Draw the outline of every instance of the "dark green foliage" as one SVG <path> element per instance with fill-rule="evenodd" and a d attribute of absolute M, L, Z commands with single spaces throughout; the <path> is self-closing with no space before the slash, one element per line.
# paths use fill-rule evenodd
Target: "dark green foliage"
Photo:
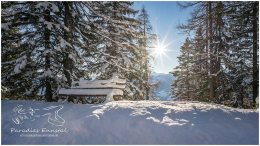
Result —
<path fill-rule="evenodd" d="M 108 79 L 116 72 L 121 78 L 127 78 L 127 87 L 125 91 L 126 97 L 130 97 L 138 91 L 144 92 L 137 88 L 141 86 L 143 80 L 137 75 L 140 71 L 139 60 L 141 56 L 138 45 L 139 33 L 138 28 L 140 24 L 138 20 L 132 17 L 138 12 L 132 8 L 133 2 L 2 2 L 2 14 L 1 18 L 2 30 L 2 68 L 2 86 L 6 88 L 10 92 L 22 98 L 26 96 L 38 99 L 43 96 L 43 99 L 47 101 L 58 101 L 57 92 L 60 87 L 70 87 L 72 82 L 80 78 L 89 79 L 94 73 L 98 79 Z"/>
<path fill-rule="evenodd" d="M 258 8 L 259 2 L 198 2 L 194 3 L 190 3 L 184 7 L 194 6 L 195 8 L 188 23 L 179 27 L 186 32 L 197 32 L 193 40 L 191 40 L 192 47 L 190 49 L 189 54 L 192 54 L 192 57 L 186 55 L 182 52 L 182 56 L 186 56 L 185 59 L 179 57 L 180 64 L 177 68 L 187 67 L 183 60 L 192 60 L 190 65 L 187 69 L 188 73 L 184 71 L 180 72 L 174 70 L 173 74 L 177 76 L 178 82 L 185 84 L 181 86 L 177 83 L 173 83 L 174 88 L 173 92 L 175 94 L 174 90 L 177 90 L 184 86 L 184 85 L 193 88 L 189 94 L 189 100 L 207 101 L 237 107 L 245 108 L 254 107 L 256 102 L 255 100 L 258 95 Z M 193 77 L 187 82 L 187 74 Z M 181 99 L 186 99 L 185 97 L 177 96 Z M 186 78 L 180 78 L 185 74 Z"/>

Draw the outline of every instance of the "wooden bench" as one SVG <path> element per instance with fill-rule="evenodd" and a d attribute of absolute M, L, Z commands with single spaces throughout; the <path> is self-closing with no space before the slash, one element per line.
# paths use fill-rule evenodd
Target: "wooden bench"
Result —
<path fill-rule="evenodd" d="M 84 80 L 80 79 L 79 81 L 74 81 L 72 82 L 72 86 L 69 88 L 63 88 L 59 89 L 58 94 L 58 95 L 63 96 L 81 98 L 85 98 L 86 100 L 90 100 L 94 98 L 103 97 L 104 97 L 105 102 L 113 101 L 114 100 L 122 97 L 123 95 L 123 89 L 125 88 L 126 80 L 124 79 L 119 79 L 118 76 L 114 75 L 113 76 L 113 77 L 107 80 Z M 89 103 L 91 102 L 86 102 Z"/>

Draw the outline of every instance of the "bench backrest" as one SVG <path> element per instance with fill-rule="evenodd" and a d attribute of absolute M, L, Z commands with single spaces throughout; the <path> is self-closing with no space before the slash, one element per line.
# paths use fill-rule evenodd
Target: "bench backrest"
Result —
<path fill-rule="evenodd" d="M 98 88 L 102 89 L 104 88 L 105 89 L 113 88 L 114 89 L 123 89 L 125 88 L 126 80 L 124 79 L 120 79 L 116 76 L 113 76 L 113 77 L 107 80 L 91 80 L 93 81 L 87 80 L 73 81 L 72 83 L 72 87 L 70 88 L 78 88 L 95 89 L 100 89 Z"/>

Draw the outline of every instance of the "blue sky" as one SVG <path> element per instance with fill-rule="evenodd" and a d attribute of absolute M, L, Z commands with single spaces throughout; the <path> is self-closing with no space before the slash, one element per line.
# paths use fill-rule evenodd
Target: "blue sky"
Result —
<path fill-rule="evenodd" d="M 180 53 L 179 49 L 185 40 L 187 36 L 186 34 L 181 34 L 181 31 L 176 28 L 180 24 L 185 23 L 190 16 L 191 9 L 181 9 L 177 4 L 177 2 L 171 1 L 135 1 L 134 6 L 134 8 L 140 10 L 144 5 L 146 9 L 147 10 L 150 17 L 150 21 L 153 28 L 153 32 L 159 35 L 161 41 L 165 40 L 165 43 L 171 43 L 166 49 L 168 50 L 164 56 L 155 58 L 151 62 L 152 67 L 152 71 L 159 73 L 167 73 L 173 70 L 173 68 L 177 66 L 178 65 L 178 61 L 177 57 L 181 54 Z"/>

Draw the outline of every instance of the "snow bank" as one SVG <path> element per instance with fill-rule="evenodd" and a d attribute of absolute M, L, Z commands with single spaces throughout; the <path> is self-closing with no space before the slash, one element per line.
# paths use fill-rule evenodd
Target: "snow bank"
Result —
<path fill-rule="evenodd" d="M 210 104 L 195 102 L 145 101 L 115 101 L 104 104 L 96 105 L 84 105 L 22 101 L 2 101 L 2 144 L 258 144 L 259 130 L 259 120 L 258 111 L 238 109 L 235 109 L 219 105 Z"/>

